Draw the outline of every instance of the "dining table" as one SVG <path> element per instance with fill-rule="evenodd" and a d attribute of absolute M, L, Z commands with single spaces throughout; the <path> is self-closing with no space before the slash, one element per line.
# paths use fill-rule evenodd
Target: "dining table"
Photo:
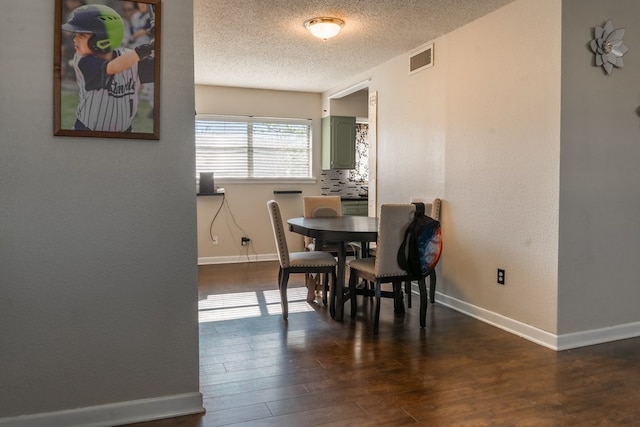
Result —
<path fill-rule="evenodd" d="M 346 247 L 349 242 L 360 242 L 362 256 L 367 256 L 369 243 L 376 241 L 378 233 L 378 219 L 374 217 L 344 215 L 331 217 L 299 217 L 288 219 L 289 230 L 302 235 L 314 238 L 319 241 L 329 241 L 337 244 L 338 249 L 336 282 L 330 290 L 330 312 L 332 317 L 337 320 L 344 320 L 344 304 L 349 297 L 348 288 L 345 284 L 346 268 Z"/>

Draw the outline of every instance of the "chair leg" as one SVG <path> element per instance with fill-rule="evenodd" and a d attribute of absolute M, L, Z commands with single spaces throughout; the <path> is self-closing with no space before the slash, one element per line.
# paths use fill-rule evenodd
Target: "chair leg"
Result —
<path fill-rule="evenodd" d="M 314 275 L 306 273 L 305 276 L 305 285 L 307 289 L 307 296 L 306 298 L 307 302 L 312 303 L 315 299 L 315 292 L 317 283 L 319 279 L 319 275 L 318 274 Z"/>
<path fill-rule="evenodd" d="M 329 304 L 330 314 L 331 318 L 335 318 L 336 312 L 335 308 L 336 304 L 336 293 L 337 279 L 337 275 L 334 268 L 334 270 L 331 275 L 331 279 L 329 293 L 329 297 L 330 299 Z"/>
<path fill-rule="evenodd" d="M 380 308 L 381 298 L 381 284 L 380 280 L 376 280 L 375 285 L 375 305 L 374 320 L 374 324 L 373 333 L 378 335 L 379 325 Z"/>
<path fill-rule="evenodd" d="M 430 277 L 430 286 L 429 295 L 431 303 L 435 303 L 435 299 L 436 279 L 436 273 L 435 269 L 433 269 L 429 277 Z"/>
<path fill-rule="evenodd" d="M 351 318 L 355 320 L 357 308 L 357 302 L 356 287 L 358 279 L 357 272 L 354 270 L 350 270 L 349 281 L 349 292 L 351 303 Z"/>
<path fill-rule="evenodd" d="M 279 288 L 281 300 L 282 311 L 283 319 L 286 320 L 288 319 L 288 310 L 287 289 L 289 274 L 289 272 L 282 269 L 280 269 L 278 278 L 279 282 Z"/>
<path fill-rule="evenodd" d="M 404 291 L 407 296 L 407 304 L 408 308 L 411 308 L 412 306 L 411 295 L 411 287 L 412 283 L 411 280 L 407 280 L 405 283 L 405 289 Z"/>
<path fill-rule="evenodd" d="M 394 312 L 399 313 L 404 313 L 405 311 L 404 303 L 403 299 L 402 282 L 393 282 L 394 304 Z"/>
<path fill-rule="evenodd" d="M 329 294 L 327 295 L 330 297 L 332 295 L 331 290 L 333 287 L 334 289 L 337 284 L 337 275 L 335 269 L 331 272 L 330 279 L 330 281 L 328 289 Z"/>
<path fill-rule="evenodd" d="M 326 306 L 328 302 L 328 297 L 327 297 L 329 286 L 329 273 L 324 273 L 323 276 L 323 282 L 322 286 L 323 292 L 322 290 L 323 300 L 323 304 Z"/>
<path fill-rule="evenodd" d="M 418 281 L 420 293 L 420 326 L 424 329 L 426 326 L 426 315 L 428 304 L 427 300 L 426 285 L 425 278 L 422 278 Z"/>

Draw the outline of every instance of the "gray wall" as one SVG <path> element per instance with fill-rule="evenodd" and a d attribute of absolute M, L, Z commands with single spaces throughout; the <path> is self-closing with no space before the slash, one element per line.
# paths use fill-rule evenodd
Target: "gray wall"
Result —
<path fill-rule="evenodd" d="M 559 297 L 558 331 L 562 333 L 640 322 L 640 288 L 637 270 L 640 256 L 640 120 L 638 113 L 640 102 L 638 77 L 640 70 L 640 4 L 635 0 L 600 1 L 592 0 L 564 0 L 562 15 L 562 131 L 560 189 Z M 610 18 L 616 28 L 626 28 L 624 42 L 631 49 L 624 57 L 625 67 L 606 75 L 601 67 L 596 67 L 588 43 L 594 37 L 593 27 L 604 24 Z"/>
<path fill-rule="evenodd" d="M 52 137 L 54 0 L 31 0 L 27 2 L 3 2 L 0 17 L 0 94 L 0 277 L 0 419 L 25 414 L 43 413 L 148 398 L 198 392 L 198 361 L 196 215 L 194 188 L 193 105 L 194 101 L 192 31 L 193 1 L 164 0 L 162 76 L 161 89 L 162 102 L 160 141 Z"/>

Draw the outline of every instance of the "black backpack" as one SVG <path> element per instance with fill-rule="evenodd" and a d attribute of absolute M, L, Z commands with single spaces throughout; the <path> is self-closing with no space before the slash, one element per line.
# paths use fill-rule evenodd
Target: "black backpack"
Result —
<path fill-rule="evenodd" d="M 425 215 L 425 207 L 424 203 L 413 203 L 416 207 L 414 218 L 407 228 L 403 239 L 397 254 L 397 259 L 398 265 L 412 277 L 425 277 L 429 275 L 439 260 L 442 249 L 442 239 L 440 225 L 439 221 Z"/>

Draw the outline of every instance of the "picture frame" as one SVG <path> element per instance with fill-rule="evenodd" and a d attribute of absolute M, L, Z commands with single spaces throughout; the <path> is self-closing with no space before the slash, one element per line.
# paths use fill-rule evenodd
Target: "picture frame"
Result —
<path fill-rule="evenodd" d="M 160 140 L 160 116 L 161 22 L 162 15 L 161 0 L 55 0 L 54 51 L 54 136 L 65 136 Z"/>

